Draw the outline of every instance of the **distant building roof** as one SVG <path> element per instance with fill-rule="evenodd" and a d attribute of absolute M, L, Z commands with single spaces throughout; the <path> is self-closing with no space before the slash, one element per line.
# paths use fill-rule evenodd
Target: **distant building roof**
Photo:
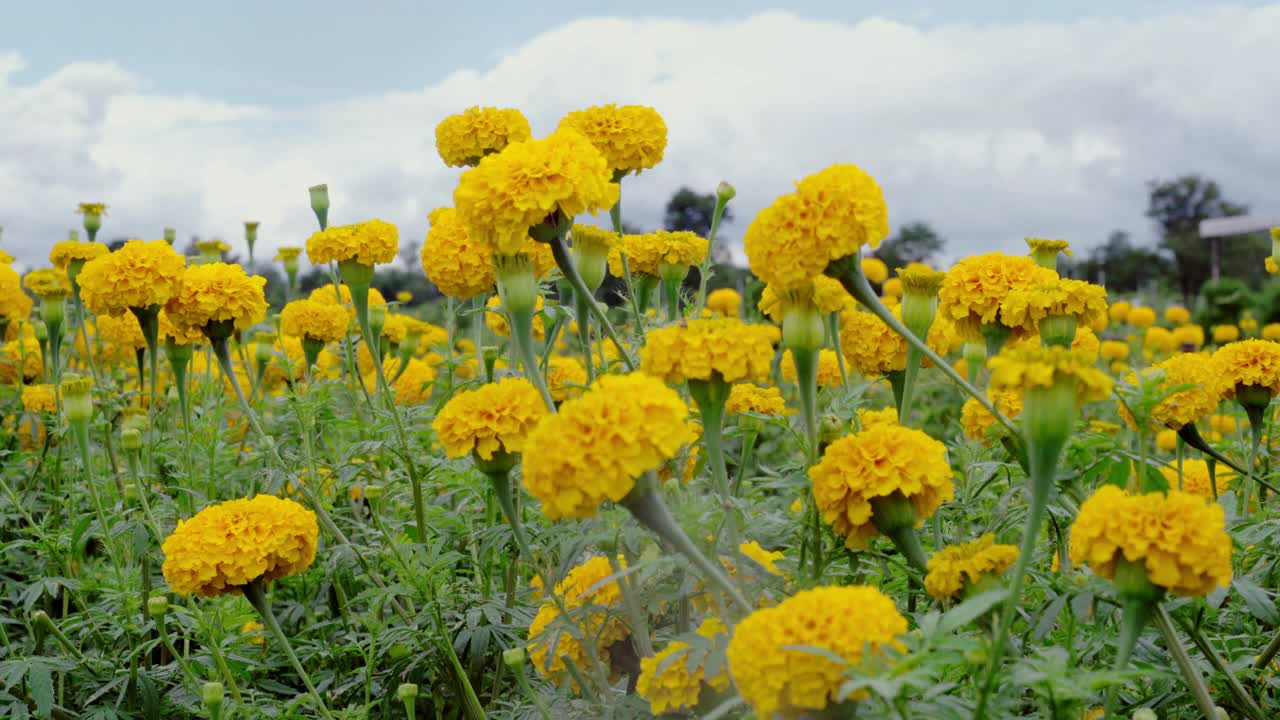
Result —
<path fill-rule="evenodd" d="M 1275 227 L 1280 226 L 1280 212 L 1252 215 L 1245 215 L 1211 219 L 1202 221 L 1199 226 L 1199 234 L 1202 239 L 1230 236 L 1262 231 Z"/>

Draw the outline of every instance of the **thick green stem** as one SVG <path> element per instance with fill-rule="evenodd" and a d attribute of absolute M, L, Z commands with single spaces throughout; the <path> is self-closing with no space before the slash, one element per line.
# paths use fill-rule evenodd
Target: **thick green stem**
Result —
<path fill-rule="evenodd" d="M 1122 600 L 1122 611 L 1119 640 L 1113 668 L 1117 676 L 1127 670 L 1131 656 L 1143 629 L 1150 618 L 1155 606 L 1155 602 L 1135 596 L 1124 596 Z M 1105 717 L 1112 717 L 1118 694 L 1118 686 L 1113 686 L 1107 693 L 1105 708 Z"/>
<path fill-rule="evenodd" d="M 699 288 L 696 300 L 696 307 L 699 314 L 706 307 L 707 287 L 712 261 L 715 255 L 715 242 L 720 224 L 730 197 L 717 191 L 716 204 L 714 208 L 707 237 L 708 243 L 708 249 L 705 257 L 699 266 Z"/>
<path fill-rule="evenodd" d="M 1235 671 L 1230 668 L 1197 626 L 1185 621 L 1180 618 L 1175 618 L 1176 623 L 1192 640 L 1215 669 L 1219 673 L 1225 678 L 1232 693 L 1245 712 L 1253 720 L 1268 720 L 1266 714 L 1240 682 Z"/>
<path fill-rule="evenodd" d="M 839 328 L 840 321 L 839 311 L 828 314 L 825 319 L 827 328 L 828 340 L 834 351 L 841 380 L 842 386 L 847 388 L 849 382 L 847 369 L 843 353 L 842 345 Z"/>
<path fill-rule="evenodd" d="M 1214 703 L 1202 678 L 1182 646 L 1166 609 L 1163 605 L 1158 605 L 1154 617 L 1155 623 L 1164 636 L 1168 650 L 1180 672 L 1200 711 L 1206 720 L 1217 720 L 1218 715 Z"/>
<path fill-rule="evenodd" d="M 556 235 L 551 242 L 554 259 L 576 294 L 589 298 L 592 294 L 585 284 L 567 248 L 563 235 Z M 613 343 L 629 371 L 635 371 L 637 366 L 629 351 L 623 344 L 604 310 L 595 301 L 587 303 L 588 308 L 595 317 L 599 327 L 603 328 L 606 334 Z M 637 328 L 641 327 L 639 323 L 640 312 L 637 305 Z M 625 255 L 623 257 L 624 269 L 626 266 Z M 633 292 L 632 303 L 636 302 Z"/>
<path fill-rule="evenodd" d="M 287 636 L 280 626 L 270 608 L 263 580 L 259 578 L 242 587 L 242 592 L 262 618 L 264 623 L 271 632 L 313 698 L 322 717 L 333 720 L 334 716 L 330 712 L 325 701 L 316 688 L 309 675 L 297 656 Z"/>
<path fill-rule="evenodd" d="M 581 291 L 573 290 L 576 318 L 578 329 L 578 338 L 583 357 L 584 366 L 586 370 L 588 385 L 594 383 L 595 377 L 595 369 L 592 356 L 592 348 L 590 328 L 590 305 L 594 303 L 594 299 L 588 295 L 584 295 Z"/>
<path fill-rule="evenodd" d="M 907 561 L 915 568 L 922 573 L 927 573 L 928 558 L 913 527 L 906 527 L 891 532 L 888 536 Z"/>
<path fill-rule="evenodd" d="M 819 419 L 817 411 L 817 374 L 819 355 L 818 349 L 798 348 L 791 348 L 792 356 L 796 369 L 797 383 L 801 401 L 801 408 L 805 429 L 805 435 L 807 443 L 806 454 L 807 466 L 816 465 L 819 454 Z"/>
<path fill-rule="evenodd" d="M 707 455 L 706 460 L 711 470 L 714 488 L 723 500 L 730 494 L 728 477 L 723 448 L 723 422 L 724 406 L 730 392 L 730 385 L 721 378 L 718 373 L 713 373 L 712 380 L 689 380 L 688 385 L 691 396 L 697 404 L 703 425 L 703 440 Z"/>
<path fill-rule="evenodd" d="M 533 346 L 533 309 L 508 309 L 511 342 L 514 347 L 527 379 L 537 388 L 549 410 L 555 413 L 555 404 L 540 368 L 536 352 Z"/>

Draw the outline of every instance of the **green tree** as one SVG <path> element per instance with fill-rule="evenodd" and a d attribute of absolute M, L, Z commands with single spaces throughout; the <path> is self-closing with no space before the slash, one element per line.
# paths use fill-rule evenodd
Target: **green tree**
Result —
<path fill-rule="evenodd" d="M 1148 183 L 1149 199 L 1146 215 L 1154 221 L 1160 234 L 1160 246 L 1171 254 L 1177 275 L 1178 287 L 1189 304 L 1204 283 L 1210 278 L 1213 247 L 1199 237 L 1199 224 L 1205 220 L 1244 214 L 1248 207 L 1227 200 L 1216 182 L 1197 174 L 1186 174 L 1171 180 L 1153 180 Z"/>
<path fill-rule="evenodd" d="M 1173 268 L 1171 262 L 1154 248 L 1135 245 L 1126 231 L 1116 230 L 1111 233 L 1105 243 L 1091 249 L 1081 260 L 1069 261 L 1065 258 L 1060 259 L 1059 266 L 1064 275 L 1087 280 L 1094 283 L 1106 286 L 1111 293 L 1131 293 L 1168 276 Z"/>
<path fill-rule="evenodd" d="M 901 226 L 896 234 L 884 240 L 875 252 L 875 256 L 884 261 L 891 271 L 903 267 L 913 262 L 927 262 L 935 255 L 942 251 L 946 242 L 927 222 L 910 222 Z"/>

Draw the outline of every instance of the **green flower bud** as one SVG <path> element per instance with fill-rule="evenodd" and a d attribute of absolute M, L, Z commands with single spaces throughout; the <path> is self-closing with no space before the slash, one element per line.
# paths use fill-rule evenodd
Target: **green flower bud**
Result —
<path fill-rule="evenodd" d="M 121 430 L 121 445 L 124 450 L 129 451 L 135 451 L 140 450 L 142 443 L 142 434 L 137 428 L 125 428 Z"/>
<path fill-rule="evenodd" d="M 163 596 L 153 596 L 148 599 L 147 604 L 147 612 L 153 618 L 160 618 L 167 614 L 169 607 L 169 601 L 167 597 Z"/>
<path fill-rule="evenodd" d="M 717 187 L 716 194 L 718 199 L 726 203 L 731 200 L 736 196 L 736 190 L 734 186 L 726 181 L 721 181 Z"/>
<path fill-rule="evenodd" d="M 222 707 L 224 700 L 224 687 L 222 683 L 216 682 L 205 682 L 202 687 L 202 701 L 207 710 L 212 712 Z"/>
<path fill-rule="evenodd" d="M 419 690 L 418 685 L 411 683 L 401 683 L 397 689 L 397 697 L 403 702 L 410 702 L 418 696 Z"/>
<path fill-rule="evenodd" d="M 504 665 L 510 669 L 515 669 L 520 668 L 526 663 L 526 651 L 524 647 L 518 646 L 503 651 L 502 658 Z"/>

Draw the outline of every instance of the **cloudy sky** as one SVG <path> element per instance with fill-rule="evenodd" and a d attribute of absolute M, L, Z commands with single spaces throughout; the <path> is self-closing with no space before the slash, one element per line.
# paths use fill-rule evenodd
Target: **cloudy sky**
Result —
<path fill-rule="evenodd" d="M 995 249 L 1022 251 L 1023 236 L 1062 237 L 1088 248 L 1119 227 L 1148 239 L 1144 182 L 1196 170 L 1219 180 L 1232 200 L 1280 211 L 1280 82 L 1280 3 L 1160 2 L 802 2 L 779 6 L 745 0 L 690 3 L 487 2 L 482 16 L 468 6 L 396 0 L 364 5 L 345 1 L 180 3 L 137 0 L 105 14 L 98 3 L 27 3 L 6 7 L 0 58 L 0 246 L 30 266 L 46 262 L 47 247 L 78 223 L 75 203 L 97 199 L 111 206 L 101 236 L 159 238 L 163 226 L 177 227 L 179 238 L 218 236 L 240 246 L 242 219 L 261 220 L 261 246 L 300 245 L 314 228 L 305 189 L 322 181 L 330 185 L 336 224 L 378 217 L 398 223 L 404 239 L 420 240 L 430 209 L 449 203 L 459 171 L 443 167 L 434 149 L 434 127 L 443 117 L 475 104 L 520 107 L 538 134 L 549 132 L 567 110 L 606 102 L 651 104 L 667 118 L 671 140 L 662 166 L 624 184 L 625 216 L 638 226 L 657 226 L 665 200 L 682 184 L 709 191 L 722 179 L 736 184 L 738 221 L 725 232 L 739 239 L 751 217 L 796 180 L 835 162 L 855 162 L 878 178 L 889 202 L 891 223 L 928 220 L 949 240 L 948 255 Z"/>

